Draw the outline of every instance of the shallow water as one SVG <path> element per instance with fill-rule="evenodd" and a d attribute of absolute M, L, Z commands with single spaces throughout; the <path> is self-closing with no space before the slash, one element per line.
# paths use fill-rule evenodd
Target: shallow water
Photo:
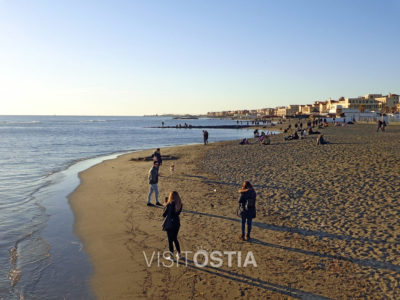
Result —
<path fill-rule="evenodd" d="M 79 183 L 77 173 L 105 159 L 116 157 L 118 153 L 176 145 L 202 143 L 202 129 L 174 129 L 148 128 L 152 126 L 160 126 L 163 120 L 168 127 L 185 122 L 194 125 L 223 125 L 236 124 L 236 121 L 212 119 L 185 120 L 157 117 L 64 117 L 42 116 L 0 116 L 0 295 L 0 299 L 83 299 L 93 298 L 88 283 L 92 271 L 90 263 L 82 245 L 73 232 L 73 222 L 74 218 L 68 203 L 67 197 Z M 251 137 L 252 130 L 220 129 L 209 129 L 209 142 Z"/>

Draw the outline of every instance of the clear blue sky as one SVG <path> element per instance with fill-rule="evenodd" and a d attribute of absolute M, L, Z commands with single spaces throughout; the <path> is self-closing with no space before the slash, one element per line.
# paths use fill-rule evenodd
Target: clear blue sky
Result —
<path fill-rule="evenodd" d="M 0 114 L 134 115 L 172 113 L 198 113 L 235 109 L 251 109 L 293 104 L 304 104 L 341 96 L 354 97 L 368 93 L 400 93 L 400 0 L 339 0 L 211 1 L 205 0 L 165 1 L 92 1 L 86 0 L 53 1 L 0 0 Z"/>

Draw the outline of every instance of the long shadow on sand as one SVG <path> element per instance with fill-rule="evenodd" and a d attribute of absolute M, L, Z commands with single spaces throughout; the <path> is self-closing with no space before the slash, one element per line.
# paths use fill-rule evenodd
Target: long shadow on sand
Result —
<path fill-rule="evenodd" d="M 272 247 L 308 255 L 341 260 L 351 262 L 361 266 L 389 270 L 400 273 L 400 266 L 387 262 L 378 261 L 374 259 L 367 259 L 351 258 L 340 256 L 326 254 L 299 249 L 283 246 L 268 243 L 258 240 L 253 239 L 253 243 L 265 246 Z M 357 238 L 329 233 L 320 231 L 315 231 L 298 228 L 293 228 L 256 222 L 252 222 L 253 227 L 281 232 L 296 233 L 305 236 L 312 236 L 320 238 L 327 237 L 325 238 L 336 239 L 347 241 L 353 240 L 365 242 L 382 243 L 380 242 L 362 238 Z M 234 218 L 216 215 L 188 210 L 183 210 L 184 213 L 188 213 L 215 218 L 217 218 L 239 223 L 241 220 Z"/>
<path fill-rule="evenodd" d="M 346 241 L 356 241 L 374 243 L 376 244 L 387 243 L 383 240 L 373 240 L 366 238 L 360 237 L 358 238 L 350 236 L 344 235 L 335 234 L 322 231 L 318 231 L 299 228 L 295 228 L 264 223 L 257 222 L 253 222 L 252 225 L 254 227 L 281 232 L 296 233 L 300 235 L 307 236 L 312 236 L 320 238 L 325 238 L 336 239 Z M 237 218 L 216 215 L 194 211 L 188 210 L 182 210 L 186 213 L 189 213 L 227 220 L 235 222 L 241 222 L 241 220 Z"/>
<path fill-rule="evenodd" d="M 240 274 L 230 271 L 210 266 L 200 267 L 196 266 L 192 260 L 187 259 L 187 267 L 210 274 L 225 278 L 233 281 L 242 283 L 267 290 L 269 290 L 280 294 L 285 295 L 299 299 L 316 299 L 321 300 L 330 299 L 325 297 L 315 294 L 296 289 L 289 286 L 285 286 L 278 284 L 265 281 L 242 274 Z"/>
<path fill-rule="evenodd" d="M 333 255 L 316 252 L 295 248 L 284 246 L 269 243 L 256 239 L 252 238 L 250 242 L 254 244 L 260 245 L 273 248 L 285 250 L 287 251 L 299 253 L 311 256 L 314 256 L 322 258 L 334 259 L 339 260 L 346 261 L 357 264 L 361 266 L 374 268 L 381 269 L 390 270 L 400 274 L 400 266 L 392 264 L 388 262 L 383 262 L 372 259 L 368 259 L 350 258 L 337 255 Z"/>
<path fill-rule="evenodd" d="M 229 186 L 237 187 L 239 189 L 242 183 L 232 182 L 224 182 L 210 179 L 204 176 L 197 175 L 183 174 L 181 177 L 177 176 L 173 178 L 176 179 L 181 179 L 191 181 L 189 180 L 195 181 L 202 180 L 204 183 L 209 184 L 215 184 Z M 260 185 L 254 184 L 253 187 L 256 188 L 271 188 L 271 186 L 267 185 Z"/>

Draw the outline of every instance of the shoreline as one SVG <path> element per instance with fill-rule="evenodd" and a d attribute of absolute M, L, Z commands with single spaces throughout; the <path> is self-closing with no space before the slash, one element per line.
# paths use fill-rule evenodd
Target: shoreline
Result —
<path fill-rule="evenodd" d="M 151 154 L 151 150 L 125 154 L 116 159 L 103 162 L 80 173 L 81 184 L 68 198 L 75 217 L 74 229 L 89 256 L 94 268 L 91 284 L 94 293 L 101 299 L 161 298 L 180 297 L 224 298 L 297 296 L 310 297 L 354 297 L 386 295 L 392 297 L 400 296 L 396 289 L 400 280 L 400 248 L 396 233 L 400 230 L 400 221 L 389 217 L 398 209 L 399 192 L 388 187 L 387 178 L 396 178 L 399 167 L 394 163 L 400 156 L 392 152 L 398 146 L 399 128 L 388 126 L 387 132 L 378 134 L 374 125 L 352 125 L 344 128 L 329 127 L 322 132 L 331 144 L 315 146 L 315 136 L 308 136 L 304 140 L 284 142 L 281 135 L 272 138 L 272 145 L 238 145 L 237 141 L 211 143 L 207 145 L 175 146 L 161 149 L 162 154 L 176 156 L 174 174 L 169 169 L 171 161 L 163 161 L 159 183 L 160 201 L 172 190 L 178 190 L 185 205 L 181 219 L 182 227 L 178 238 L 183 249 L 193 251 L 197 249 L 220 250 L 253 251 L 259 265 L 256 269 L 222 267 L 218 269 L 186 267 L 177 268 L 147 267 L 142 252 L 163 251 L 167 249 L 166 233 L 161 230 L 161 210 L 155 207 L 149 208 L 145 205 L 148 191 L 147 173 L 152 163 L 130 160 Z M 243 180 L 251 180 L 258 194 L 257 216 L 253 225 L 253 240 L 249 243 L 236 240 L 241 226 L 235 214 L 237 199 L 236 191 Z M 166 284 L 170 279 L 177 283 L 174 288 Z M 240 160 L 247 156 L 246 165 Z M 390 282 L 387 286 L 382 286 L 381 282 Z"/>
<path fill-rule="evenodd" d="M 12 141 L 15 137 L 13 131 L 18 132 L 32 147 L 32 152 L 24 150 L 23 143 L 18 143 L 14 146 L 7 142 L 3 148 L 4 158 L 9 154 L 11 159 L 4 160 L 3 177 L 3 189 L 10 197 L 4 199 L 2 231 L 3 242 L 0 250 L 4 255 L 1 261 L 3 278 L 0 282 L 14 296 L 22 289 L 27 297 L 33 297 L 38 293 L 51 297 L 56 293 L 60 295 L 79 294 L 77 283 L 74 290 L 69 290 L 70 282 L 84 277 L 85 268 L 82 263 L 81 272 L 70 272 L 73 267 L 68 261 L 72 261 L 78 266 L 81 246 L 80 242 L 76 237 L 70 238 L 74 224 L 72 211 L 67 196 L 79 185 L 78 172 L 71 174 L 88 160 L 94 158 L 103 160 L 104 155 L 116 154 L 115 149 L 136 149 L 144 147 L 151 148 L 176 143 L 183 144 L 201 142 L 201 134 L 179 132 L 172 130 L 166 134 L 156 130 L 143 130 L 141 126 L 147 124 L 157 124 L 157 119 L 124 118 L 46 117 L 30 117 L 20 116 L 7 118 L 4 137 Z M 236 138 L 248 134 L 243 131 L 233 130 L 219 131 L 212 135 L 212 140 Z M 55 143 L 50 135 L 42 135 L 48 128 L 62 139 Z M 39 282 L 32 286 L 32 279 L 40 276 Z M 63 277 L 63 284 L 56 284 L 59 275 Z M 104 127 L 118 129 L 104 131 L 99 129 Z M 75 178 L 71 178 L 76 176 L 76 187 L 70 184 Z M 120 125 L 131 130 L 119 130 Z M 86 128 L 77 134 L 76 128 Z M 126 132 L 133 140 L 124 138 Z M 155 132 L 151 136 L 147 134 L 151 132 Z M 40 268 L 45 265 L 43 272 Z M 58 268 L 64 264 L 65 268 Z M 95 138 L 94 133 L 99 134 Z M 20 152 L 21 155 L 13 155 Z M 88 281 L 83 279 L 79 282 Z"/>

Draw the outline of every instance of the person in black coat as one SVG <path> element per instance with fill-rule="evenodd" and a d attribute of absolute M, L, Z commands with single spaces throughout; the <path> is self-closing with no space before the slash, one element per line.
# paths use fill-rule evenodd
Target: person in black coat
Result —
<path fill-rule="evenodd" d="M 174 243 L 176 248 L 179 258 L 181 254 L 180 246 L 177 238 L 180 227 L 180 218 L 179 216 L 182 210 L 182 202 L 178 192 L 174 191 L 169 194 L 168 201 L 164 204 L 165 206 L 163 216 L 165 219 L 163 224 L 163 228 L 167 233 L 169 246 L 169 250 L 171 254 L 171 258 L 172 260 L 174 250 L 173 245 Z"/>
<path fill-rule="evenodd" d="M 159 164 L 160 167 L 162 164 L 162 159 L 160 151 L 160 148 L 157 148 L 151 156 L 152 159 L 153 157 L 153 161 L 157 161 Z"/>
<path fill-rule="evenodd" d="M 249 181 L 244 181 L 244 182 L 241 188 L 238 192 L 240 193 L 239 204 L 240 212 L 240 216 L 242 219 L 241 225 L 242 233 L 239 238 L 247 241 L 250 240 L 250 236 L 252 225 L 252 219 L 256 217 L 256 209 L 255 205 L 256 199 L 256 193 L 253 188 Z M 245 236 L 245 226 L 247 222 L 247 233 Z"/>

